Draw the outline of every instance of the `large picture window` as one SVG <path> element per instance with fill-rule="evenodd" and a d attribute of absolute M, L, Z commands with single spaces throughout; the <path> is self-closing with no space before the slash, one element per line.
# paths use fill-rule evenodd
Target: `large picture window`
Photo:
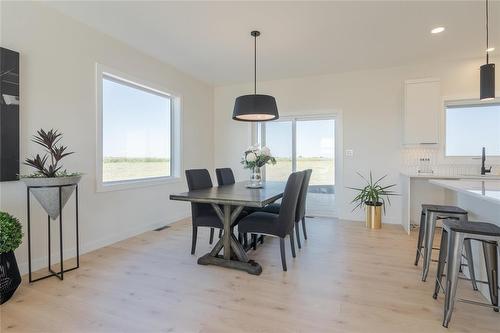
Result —
<path fill-rule="evenodd" d="M 459 103 L 450 103 L 446 105 L 446 139 L 445 156 L 480 156 L 482 147 L 485 147 L 487 155 L 492 156 L 500 156 L 500 103 L 484 103 L 463 102 Z"/>
<path fill-rule="evenodd" d="M 103 71 L 100 76 L 101 100 L 101 127 L 101 154 L 98 168 L 101 186 L 134 182 L 161 180 L 167 179 L 175 175 L 175 125 L 175 97 L 169 94 L 147 86 L 140 82 L 135 82 Z"/>

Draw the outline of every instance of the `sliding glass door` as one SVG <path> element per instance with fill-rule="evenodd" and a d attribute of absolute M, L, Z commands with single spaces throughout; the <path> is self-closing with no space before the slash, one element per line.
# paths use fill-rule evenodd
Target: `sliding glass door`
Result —
<path fill-rule="evenodd" d="M 269 147 L 272 153 L 277 159 L 277 164 L 273 166 L 266 166 L 265 171 L 266 180 L 284 181 L 292 171 L 308 169 L 313 169 L 308 193 L 307 208 L 308 215 L 325 216 L 335 216 L 335 119 L 331 117 L 313 118 L 293 118 L 270 122 L 261 124 L 258 133 L 261 144 Z"/>
<path fill-rule="evenodd" d="M 268 165 L 265 169 L 265 174 L 266 180 L 277 181 L 286 181 L 291 172 L 294 170 L 293 165 L 293 151 L 292 147 L 293 127 L 292 121 L 277 121 L 273 122 L 265 123 L 265 137 L 263 142 L 271 149 L 272 155 L 276 158 L 277 162 L 275 165 Z"/>

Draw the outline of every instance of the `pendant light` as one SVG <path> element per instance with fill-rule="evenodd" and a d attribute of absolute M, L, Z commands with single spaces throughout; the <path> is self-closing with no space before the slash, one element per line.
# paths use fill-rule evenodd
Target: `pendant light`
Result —
<path fill-rule="evenodd" d="M 250 35 L 254 37 L 254 94 L 240 96 L 236 98 L 232 118 L 234 120 L 252 122 L 257 122 L 275 120 L 279 118 L 277 106 L 275 98 L 272 96 L 260 94 L 256 94 L 256 45 L 257 37 L 261 35 L 259 31 L 252 31 Z"/>
<path fill-rule="evenodd" d="M 488 27 L 489 20 L 488 9 L 489 5 L 488 0 L 486 0 L 486 63 L 480 67 L 480 100 L 490 100 L 495 98 L 495 64 L 489 62 L 489 51 L 491 51 L 489 47 L 489 25 Z"/>

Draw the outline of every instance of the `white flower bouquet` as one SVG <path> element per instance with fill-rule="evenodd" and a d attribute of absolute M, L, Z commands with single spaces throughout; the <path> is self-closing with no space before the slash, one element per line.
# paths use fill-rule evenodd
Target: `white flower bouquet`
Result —
<path fill-rule="evenodd" d="M 267 164 L 272 164 L 272 165 L 276 164 L 276 160 L 271 154 L 271 150 L 267 147 L 251 146 L 245 151 L 240 164 L 243 164 L 244 168 L 251 169 L 258 168 L 262 167 Z"/>

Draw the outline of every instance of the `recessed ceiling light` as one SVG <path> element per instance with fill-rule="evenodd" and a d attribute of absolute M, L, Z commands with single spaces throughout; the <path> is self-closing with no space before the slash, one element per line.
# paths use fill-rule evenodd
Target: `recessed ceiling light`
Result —
<path fill-rule="evenodd" d="M 437 27 L 431 30 L 432 35 L 433 34 L 437 34 L 442 32 L 446 29 L 443 27 Z"/>
<path fill-rule="evenodd" d="M 493 47 L 489 47 L 491 48 L 486 49 L 486 52 L 492 52 L 496 49 Z"/>

